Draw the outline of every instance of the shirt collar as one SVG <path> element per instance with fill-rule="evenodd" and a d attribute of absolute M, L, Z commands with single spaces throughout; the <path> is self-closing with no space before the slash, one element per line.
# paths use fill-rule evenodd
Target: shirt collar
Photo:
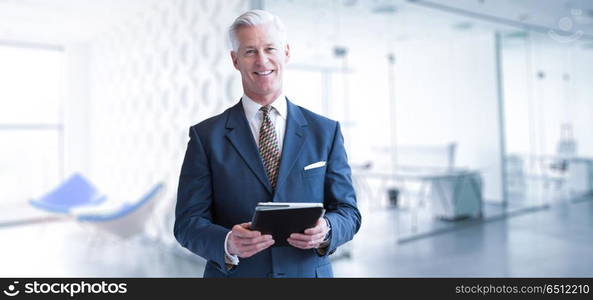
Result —
<path fill-rule="evenodd" d="M 262 106 L 244 94 L 241 99 L 242 104 L 247 117 L 250 120 L 254 118 Z M 270 104 L 282 118 L 286 120 L 287 114 L 287 101 L 283 93 Z"/>

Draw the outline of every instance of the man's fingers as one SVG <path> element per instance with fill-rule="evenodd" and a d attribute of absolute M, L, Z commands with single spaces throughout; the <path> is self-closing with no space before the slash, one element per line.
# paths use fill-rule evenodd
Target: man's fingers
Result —
<path fill-rule="evenodd" d="M 300 241 L 299 241 L 292 239 L 288 238 L 290 239 L 287 239 L 288 243 L 292 246 L 302 249 L 307 249 L 307 243 Z"/>
<path fill-rule="evenodd" d="M 304 231 L 304 233 L 295 233 L 291 234 L 287 240 L 290 245 L 302 249 L 307 249 L 318 248 L 323 241 L 328 230 L 326 221 L 322 218 L 319 218 L 315 227 L 309 228 Z"/>
<path fill-rule="evenodd" d="M 237 238 L 237 241 L 240 245 L 245 246 L 249 246 L 251 245 L 269 241 L 270 240 L 272 240 L 272 236 L 270 235 L 265 235 L 261 236 L 253 238 Z"/>
<path fill-rule="evenodd" d="M 258 252 L 272 245 L 275 242 L 272 240 L 263 242 L 260 243 L 254 244 L 247 246 L 245 246 L 242 250 L 247 252 L 254 251 Z"/>
<path fill-rule="evenodd" d="M 253 238 L 258 237 L 262 234 L 258 231 L 254 231 L 250 230 L 243 226 L 245 224 L 250 224 L 248 223 L 242 223 L 244 224 L 234 225 L 232 229 L 233 233 L 236 237 L 243 238 Z"/>
<path fill-rule="evenodd" d="M 253 247 L 259 244 L 264 244 L 273 241 L 272 236 L 270 235 L 266 235 L 255 238 L 243 238 L 245 239 L 238 238 L 233 241 L 237 246 L 239 249 L 244 251 L 252 249 L 251 247 Z"/>
<path fill-rule="evenodd" d="M 295 233 L 291 234 L 290 237 L 291 239 L 300 241 L 309 242 L 309 241 L 322 239 L 326 235 L 323 233 L 324 232 L 312 235 L 311 235 Z"/>
<path fill-rule="evenodd" d="M 319 218 L 315 226 L 311 228 L 309 228 L 304 231 L 305 234 L 315 234 L 320 233 L 326 230 L 327 226 L 325 219 L 321 218 Z"/>
<path fill-rule="evenodd" d="M 247 223 L 242 223 L 238 225 L 242 227 L 244 228 L 249 229 L 251 228 L 251 222 L 245 222 Z"/>
<path fill-rule="evenodd" d="M 239 257 L 243 258 L 247 258 L 261 251 L 266 249 L 274 244 L 276 242 L 273 240 L 270 240 L 256 244 L 244 247 L 241 247 L 239 251 Z"/>
<path fill-rule="evenodd" d="M 271 235 L 263 235 L 258 231 L 251 230 L 251 222 L 247 222 L 232 226 L 232 231 L 229 237 L 228 244 L 229 242 L 228 249 L 231 254 L 235 254 L 243 258 L 251 256 L 256 253 L 271 246 L 274 242 Z"/>
<path fill-rule="evenodd" d="M 315 226 L 317 227 L 310 228 L 305 230 L 304 233 L 307 234 L 315 234 L 320 233 L 324 231 L 324 228 L 321 226 Z"/>
<path fill-rule="evenodd" d="M 320 240 L 310 241 L 305 241 L 297 240 L 289 238 L 288 240 L 287 238 L 288 243 L 293 246 L 302 249 L 308 249 L 317 248 L 321 242 Z"/>

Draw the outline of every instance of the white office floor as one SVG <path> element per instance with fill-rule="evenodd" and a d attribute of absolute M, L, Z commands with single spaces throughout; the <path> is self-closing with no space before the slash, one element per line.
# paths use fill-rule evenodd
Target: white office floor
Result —
<path fill-rule="evenodd" d="M 548 208 L 505 218 L 496 218 L 486 222 L 468 222 L 441 233 L 399 243 L 397 224 L 398 212 L 393 209 L 367 211 L 363 213 L 363 225 L 355 240 L 343 249 L 350 252 L 350 257 L 344 256 L 345 251 L 338 251 L 334 261 L 335 275 L 341 277 L 439 277 L 454 276 L 471 277 L 475 276 L 502 277 L 593 276 L 593 196 L 573 201 L 567 201 L 552 205 Z M 25 225 L 0 226 L 0 239 L 2 243 L 0 259 L 0 276 L 7 277 L 195 277 L 201 276 L 204 266 L 204 260 L 172 252 L 167 248 L 149 241 L 135 240 L 124 242 L 103 236 L 90 228 L 82 227 L 77 222 L 66 220 L 54 221 Z"/>
<path fill-rule="evenodd" d="M 455 230 L 402 243 L 398 243 L 396 235 L 385 229 L 392 219 L 390 212 L 376 213 L 367 219 L 361 237 L 353 243 L 353 255 L 351 259 L 337 260 L 334 265 L 337 275 L 347 277 L 424 277 L 428 276 L 447 277 L 544 277 L 593 276 L 593 202 L 590 198 L 577 202 L 569 202 L 553 205 L 547 209 L 521 214 L 506 218 L 494 219 L 488 222 L 468 224 Z"/>

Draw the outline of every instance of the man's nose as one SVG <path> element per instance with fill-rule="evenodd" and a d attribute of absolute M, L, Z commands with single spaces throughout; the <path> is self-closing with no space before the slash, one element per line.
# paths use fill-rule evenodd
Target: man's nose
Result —
<path fill-rule="evenodd" d="M 265 52 L 261 52 L 257 55 L 256 60 L 257 65 L 264 65 L 268 62 L 269 58 L 267 54 Z"/>

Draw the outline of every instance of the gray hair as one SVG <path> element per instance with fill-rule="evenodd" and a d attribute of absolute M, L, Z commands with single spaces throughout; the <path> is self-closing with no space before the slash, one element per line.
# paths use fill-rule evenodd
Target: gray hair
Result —
<path fill-rule="evenodd" d="M 263 24 L 269 24 L 273 25 L 280 34 L 282 45 L 285 45 L 287 41 L 286 32 L 285 28 L 279 17 L 270 13 L 270 12 L 262 10 L 251 10 L 244 13 L 237 17 L 233 23 L 230 27 L 228 31 L 231 51 L 238 51 L 239 46 L 239 42 L 236 34 L 238 30 L 243 27 L 250 27 Z"/>

